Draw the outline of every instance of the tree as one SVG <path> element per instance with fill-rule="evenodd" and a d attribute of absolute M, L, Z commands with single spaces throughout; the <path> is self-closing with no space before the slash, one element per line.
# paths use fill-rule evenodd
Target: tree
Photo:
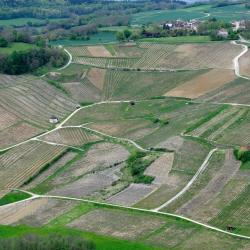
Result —
<path fill-rule="evenodd" d="M 132 32 L 130 30 L 126 29 L 123 31 L 125 39 L 127 39 L 128 40 L 131 36 Z"/>
<path fill-rule="evenodd" d="M 122 41 L 126 40 L 125 39 L 124 32 L 120 31 L 119 30 L 116 34 L 117 40 Z"/>
<path fill-rule="evenodd" d="M 0 47 L 7 47 L 8 46 L 8 42 L 5 38 L 1 37 L 0 38 Z"/>

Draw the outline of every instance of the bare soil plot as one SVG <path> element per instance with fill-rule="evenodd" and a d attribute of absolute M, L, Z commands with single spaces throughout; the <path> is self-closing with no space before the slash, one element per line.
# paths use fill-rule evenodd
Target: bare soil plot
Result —
<path fill-rule="evenodd" d="M 25 217 L 30 215 L 37 211 L 37 210 L 48 203 L 47 199 L 37 199 L 35 200 L 26 201 L 16 204 L 17 205 L 6 206 L 8 207 L 2 206 L 0 208 L 0 224 L 7 225 L 9 225 L 17 223 L 17 222 Z"/>
<path fill-rule="evenodd" d="M 119 172 L 120 168 L 116 166 L 117 167 L 112 167 L 108 169 L 88 174 L 79 179 L 79 177 L 77 180 L 63 186 L 59 188 L 55 188 L 53 191 L 49 192 L 54 195 L 57 195 L 73 197 L 84 197 L 92 195 L 95 193 L 100 191 L 110 186 L 116 181 L 119 179 Z"/>
<path fill-rule="evenodd" d="M 168 150 L 172 150 L 175 151 L 180 149 L 183 144 L 184 140 L 182 137 L 178 136 L 173 136 L 162 142 L 161 142 L 154 147 L 159 148 L 164 148 Z"/>
<path fill-rule="evenodd" d="M 162 184 L 168 183 L 168 176 L 172 168 L 173 163 L 174 159 L 174 153 L 165 153 L 165 154 L 156 159 L 146 170 L 145 173 L 147 175 L 155 177 L 155 178 L 153 182 L 155 184 L 161 185 Z"/>
<path fill-rule="evenodd" d="M 90 134 L 90 133 L 85 130 L 81 128 L 61 128 L 57 130 L 44 136 L 40 137 L 40 139 L 51 142 L 68 145 L 83 145 L 87 143 L 99 141 L 101 140 L 101 138 L 95 135 Z"/>
<path fill-rule="evenodd" d="M 107 199 L 107 202 L 114 203 L 112 204 L 117 204 L 127 206 L 131 206 L 135 204 L 154 191 L 157 187 L 156 185 L 135 184 L 133 184 L 135 183 L 131 184 L 130 183 L 129 187 Z"/>
<path fill-rule="evenodd" d="M 49 199 L 43 198 L 38 200 L 45 200 L 44 204 L 34 211 L 30 211 L 32 212 L 21 219 L 20 218 L 16 224 L 17 224 L 33 226 L 33 227 L 42 226 L 47 224 L 52 220 L 57 217 L 67 212 L 73 207 L 75 206 L 77 202 L 75 201 L 60 200 L 54 199 Z M 32 208 L 32 203 L 30 205 Z"/>
<path fill-rule="evenodd" d="M 162 226 L 166 223 L 163 219 L 151 216 L 126 212 L 124 211 L 113 210 L 103 209 L 102 210 L 98 209 L 90 212 L 82 216 L 69 224 L 68 226 L 84 230 L 95 232 L 100 234 L 109 235 L 116 237 L 128 239 L 135 239 L 144 236 Z"/>
<path fill-rule="evenodd" d="M 41 226 L 48 223 L 51 220 L 61 214 L 69 210 L 75 203 L 75 202 L 55 200 L 45 198 L 33 199 L 35 200 L 24 201 L 20 203 L 5 207 L 5 206 L 0 207 L 0 224 L 8 225 L 13 224 L 23 224 L 33 226 Z"/>
<path fill-rule="evenodd" d="M 240 56 L 239 62 L 240 72 L 241 74 L 246 76 L 250 76 L 250 51 L 249 51 L 246 53 L 241 57 Z"/>
<path fill-rule="evenodd" d="M 3 190 L 17 188 L 30 178 L 39 172 L 44 166 L 63 153 L 66 148 L 61 146 L 52 146 L 44 143 L 38 142 L 30 142 L 17 147 L 12 149 L 0 156 L 0 180 L 1 178 L 0 186 L 0 190 Z"/>
<path fill-rule="evenodd" d="M 99 46 L 88 46 L 87 48 L 90 54 L 95 57 L 112 57 L 111 53 L 103 46 L 101 45 Z"/>
<path fill-rule="evenodd" d="M 90 150 L 82 158 L 75 162 L 65 171 L 55 178 L 56 179 L 52 182 L 56 185 L 64 184 L 70 181 L 75 178 L 82 176 L 85 174 L 94 172 L 99 170 L 103 170 L 126 160 L 129 156 L 129 152 L 121 146 L 119 145 L 108 143 L 100 143 L 92 146 Z M 89 178 L 95 178 L 90 176 Z M 109 183 L 109 178 L 108 181 Z"/>
<path fill-rule="evenodd" d="M 13 114 L 5 110 L 4 108 L 0 107 L 0 131 L 14 124 L 20 120 Z"/>
<path fill-rule="evenodd" d="M 103 89 L 103 87 L 105 79 L 106 70 L 97 68 L 92 68 L 88 71 L 87 76 L 87 77 L 94 86 L 101 90 Z"/>
<path fill-rule="evenodd" d="M 232 150 L 226 150 L 225 161 L 222 167 L 203 189 L 200 190 L 198 194 L 177 210 L 177 212 L 184 215 L 188 217 L 194 218 L 200 221 L 208 222 L 212 217 L 204 217 L 204 210 L 206 210 L 206 205 L 216 197 L 222 190 L 227 183 L 236 173 L 239 169 L 240 165 L 240 162 L 235 160 Z M 200 212 L 203 211 L 203 213 Z"/>
<path fill-rule="evenodd" d="M 226 84 L 232 81 L 236 78 L 234 71 L 225 69 L 223 70 L 214 69 L 191 80 L 171 90 L 164 95 L 167 96 L 184 97 L 193 99 L 201 96 Z"/>
<path fill-rule="evenodd" d="M 101 97 L 101 95 L 100 90 L 91 84 L 88 79 L 87 79 L 82 82 L 71 82 L 63 83 L 64 88 L 69 92 L 72 98 L 78 102 L 87 102 L 100 101 Z"/>
<path fill-rule="evenodd" d="M 20 123 L 18 123 L 1 131 L 0 132 L 0 148 L 4 148 L 18 143 L 26 140 L 44 131 L 27 123 L 23 122 Z"/>

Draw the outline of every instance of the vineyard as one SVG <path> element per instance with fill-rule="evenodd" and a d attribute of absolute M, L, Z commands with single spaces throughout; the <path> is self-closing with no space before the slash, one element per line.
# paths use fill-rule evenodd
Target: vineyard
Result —
<path fill-rule="evenodd" d="M 89 57 L 76 57 L 73 62 L 80 64 L 88 65 L 96 67 L 105 68 L 133 68 L 134 63 L 139 59 L 133 58 L 115 58 Z"/>
<path fill-rule="evenodd" d="M 222 111 L 211 119 L 204 123 L 200 126 L 191 132 L 190 135 L 197 137 L 204 137 L 208 139 L 209 140 L 217 140 L 224 131 L 235 123 L 242 118 L 245 113 L 246 109 L 236 108 L 227 108 L 226 110 Z"/>
<path fill-rule="evenodd" d="M 1 177 L 0 190 L 6 190 L 20 187 L 24 182 L 29 180 L 33 176 L 39 172 L 44 166 L 60 155 L 64 152 L 66 148 L 61 146 L 51 146 L 47 144 L 39 142 L 29 142 L 19 147 L 15 148 L 0 156 L 0 169 Z"/>
<path fill-rule="evenodd" d="M 0 95 L 0 106 L 4 107 L 5 110 L 24 120 L 28 121 L 40 127 L 46 128 L 49 124 L 49 118 L 53 115 L 57 116 L 60 119 L 62 119 L 68 114 L 74 110 L 76 104 L 62 93 L 54 88 L 43 81 L 35 78 L 33 78 L 33 81 L 29 81 L 28 83 L 2 89 Z"/>
<path fill-rule="evenodd" d="M 41 139 L 46 141 L 51 142 L 68 145 L 73 145 L 71 146 L 77 145 L 81 145 L 86 144 L 91 142 L 95 142 L 100 140 L 100 138 L 94 135 L 88 133 L 88 132 L 81 128 L 62 128 L 46 135 L 41 137 Z"/>

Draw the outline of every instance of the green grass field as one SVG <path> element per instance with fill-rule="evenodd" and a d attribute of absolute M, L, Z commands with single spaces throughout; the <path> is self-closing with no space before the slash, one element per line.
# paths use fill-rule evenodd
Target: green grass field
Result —
<path fill-rule="evenodd" d="M 46 20 L 39 19 L 35 18 L 15 18 L 17 19 L 12 19 L 0 20 L 0 26 L 23 26 L 27 25 L 28 22 L 32 22 L 33 24 L 37 24 L 41 25 L 46 23 Z"/>
<path fill-rule="evenodd" d="M 144 42 L 161 43 L 171 44 L 188 43 L 203 43 L 210 42 L 211 40 L 209 36 L 182 36 L 178 37 L 169 37 L 151 38 L 144 38 L 139 40 L 139 41 Z"/>
<path fill-rule="evenodd" d="M 36 46 L 31 44 L 25 43 L 12 43 L 9 45 L 10 46 L 5 48 L 1 47 L 0 49 L 0 53 L 3 54 L 10 54 L 15 51 L 25 51 L 35 47 Z"/>
<path fill-rule="evenodd" d="M 31 196 L 26 193 L 15 191 L 12 192 L 7 194 L 3 197 L 0 200 L 0 206 L 15 202 L 26 199 L 30 197 Z"/>

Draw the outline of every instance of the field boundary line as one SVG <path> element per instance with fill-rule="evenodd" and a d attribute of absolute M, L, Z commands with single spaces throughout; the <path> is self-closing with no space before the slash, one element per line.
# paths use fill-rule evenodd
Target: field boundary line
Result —
<path fill-rule="evenodd" d="M 212 156 L 214 152 L 218 150 L 217 148 L 213 148 L 208 154 L 200 167 L 196 173 L 183 189 L 170 199 L 166 202 L 164 203 L 160 206 L 154 209 L 152 209 L 152 211 L 156 211 L 158 212 L 162 209 L 169 205 L 171 203 L 178 199 L 181 196 L 189 189 L 199 176 L 201 174 L 202 174 L 208 165 L 209 161 Z"/>
<path fill-rule="evenodd" d="M 18 202 L 18 203 L 27 201 L 27 200 L 32 198 L 34 199 L 43 198 L 47 198 L 63 200 L 67 200 L 78 201 L 87 203 L 91 204 L 100 205 L 108 207 L 118 208 L 144 212 L 149 213 L 161 215 L 165 215 L 171 217 L 184 220 L 203 227 L 211 230 L 226 234 L 231 236 L 250 240 L 250 236 L 234 233 L 206 224 L 184 216 L 171 213 L 164 212 L 151 210 L 142 208 L 138 208 L 129 206 L 118 205 L 104 202 L 101 202 L 90 200 L 80 198 L 76 198 L 65 196 L 45 195 L 40 195 L 33 193 L 29 192 L 29 194 L 33 195 L 33 196 L 27 199 Z M 13 205 L 17 204 L 17 202 L 13 203 L 12 203 L 1 206 L 2 207 Z M 14 189 L 17 191 L 23 192 L 27 193 L 27 191 L 18 189 Z"/>

